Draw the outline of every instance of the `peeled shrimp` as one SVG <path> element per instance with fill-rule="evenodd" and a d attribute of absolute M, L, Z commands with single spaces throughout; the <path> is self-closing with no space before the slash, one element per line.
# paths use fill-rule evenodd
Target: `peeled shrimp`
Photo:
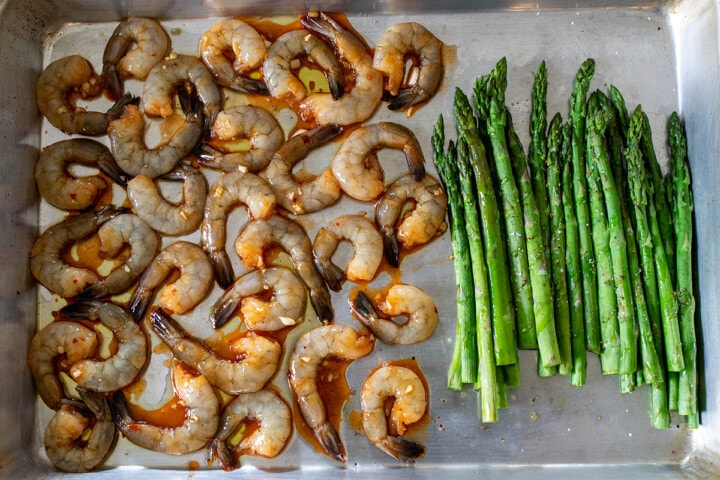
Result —
<path fill-rule="evenodd" d="M 181 364 L 175 363 L 172 370 L 172 379 L 175 392 L 186 409 L 184 422 L 178 427 L 168 428 L 133 420 L 130 414 L 126 399 L 122 391 L 115 392 L 108 400 L 118 429 L 130 442 L 147 449 L 173 455 L 183 455 L 202 449 L 213 438 L 219 423 L 220 403 L 215 390 L 203 375 L 196 375 Z"/>
<path fill-rule="evenodd" d="M 396 322 L 389 318 L 383 318 L 379 315 L 370 299 L 363 292 L 359 292 L 352 304 L 353 311 L 361 322 L 366 326 L 383 342 L 393 344 L 414 344 L 422 342 L 431 336 L 438 324 L 438 313 L 435 303 L 431 297 L 420 289 L 412 285 L 396 284 L 391 287 L 384 301 L 377 306 L 380 311 L 389 316 L 407 316 L 407 321 L 401 324 Z"/>
<path fill-rule="evenodd" d="M 123 388 L 132 382 L 146 363 L 148 355 L 147 348 L 147 340 L 145 334 L 127 311 L 123 308 L 111 302 L 87 301 L 67 305 L 61 309 L 61 313 L 70 319 L 85 319 L 99 322 L 112 331 L 117 347 L 114 354 L 107 358 L 98 360 L 94 359 L 86 359 L 77 361 L 70 366 L 69 374 L 81 387 L 98 392 L 111 392 Z"/>
<path fill-rule="evenodd" d="M 160 302 L 161 307 L 170 312 L 181 314 L 191 309 L 201 301 L 209 291 L 213 281 L 212 267 L 204 251 L 196 245 L 185 241 L 177 241 L 159 252 L 141 277 L 129 303 L 129 309 L 134 318 L 138 321 L 143 318 L 153 300 L 156 289 L 162 285 L 171 271 L 176 268 L 181 272 L 179 278 L 170 284 L 164 286 L 161 293 Z"/>
<path fill-rule="evenodd" d="M 99 279 L 95 273 L 85 268 L 69 266 L 63 261 L 63 255 L 65 248 L 72 243 L 92 235 L 102 224 L 125 211 L 110 205 L 97 212 L 88 212 L 77 215 L 52 226 L 45 230 L 35 242 L 30 251 L 30 267 L 33 274 L 40 283 L 51 291 L 65 298 L 74 297 L 89 285 L 96 283 Z"/>
<path fill-rule="evenodd" d="M 381 101 L 383 88 L 382 74 L 372 67 L 372 59 L 362 42 L 352 33 L 344 28 L 324 13 L 318 15 L 309 14 L 300 18 L 304 26 L 326 38 L 331 42 L 338 53 L 355 72 L 355 83 L 353 88 L 335 101 L 331 93 L 319 93 L 306 98 L 300 105 L 301 115 L 306 119 L 313 119 L 320 124 L 329 124 L 336 123 L 342 125 L 347 125 L 364 121 L 372 115 Z"/>
<path fill-rule="evenodd" d="M 268 247 L 278 246 L 288 253 L 298 274 L 310 291 L 310 299 L 319 320 L 325 324 L 330 323 L 334 315 L 329 290 L 314 263 L 311 243 L 304 229 L 296 222 L 283 216 L 275 215 L 267 218 L 255 220 L 249 223 L 241 232 L 235 242 L 235 249 L 246 268 L 265 268 L 264 250 Z"/>
<path fill-rule="evenodd" d="M 205 166 L 229 172 L 245 169 L 252 172 L 256 172 L 265 168 L 270 161 L 274 153 L 284 143 L 284 133 L 274 116 L 262 108 L 251 105 L 240 105 L 220 111 L 212 127 L 212 137 L 222 141 L 232 141 L 246 138 L 250 145 L 250 149 L 245 151 L 225 153 L 205 144 L 201 145 L 200 160 Z"/>
<path fill-rule="evenodd" d="M 124 88 L 121 80 L 131 77 L 140 80 L 144 80 L 152 67 L 164 58 L 169 53 L 170 45 L 170 40 L 167 34 L 159 22 L 153 19 L 137 17 L 130 17 L 118 24 L 105 47 L 103 58 L 103 67 L 102 76 L 104 86 L 116 97 L 122 95 Z"/>
<path fill-rule="evenodd" d="M 261 456 L 271 458 L 277 456 L 284 448 L 292 432 L 292 418 L 290 408 L 278 395 L 269 390 L 262 390 L 257 392 L 241 394 L 231 401 L 223 410 L 218 431 L 210 444 L 210 450 L 213 456 L 219 458 L 225 471 L 231 471 L 239 466 L 239 458 L 243 455 Z M 256 421 L 259 425 L 257 429 L 245 437 L 234 447 L 229 447 L 227 443 L 243 424 L 245 420 Z"/>
<path fill-rule="evenodd" d="M 408 368 L 394 365 L 383 365 L 372 373 L 364 382 L 361 393 L 361 407 L 363 423 L 363 428 L 370 441 L 380 449 L 398 460 L 405 462 L 413 462 L 424 454 L 425 449 L 422 445 L 403 438 L 407 426 L 421 420 L 427 408 L 427 395 L 422 381 L 415 372 Z M 394 398 L 388 419 L 386 415 L 386 405 L 389 398 Z M 391 435 L 388 431 L 388 423 L 395 432 Z"/>
<path fill-rule="evenodd" d="M 72 55 L 54 61 L 45 68 L 38 79 L 36 85 L 36 97 L 39 110 L 50 122 L 55 127 L 68 134 L 93 135 L 103 135 L 107 133 L 109 121 L 119 116 L 124 106 L 134 100 L 129 94 L 122 97 L 106 112 L 87 111 L 77 107 L 71 99 L 75 94 L 84 99 L 92 99 L 102 94 L 102 79 L 96 75 L 89 61 L 79 55 Z"/>
<path fill-rule="evenodd" d="M 336 324 L 323 326 L 311 330 L 300 337 L 291 356 L 288 374 L 289 382 L 304 420 L 313 431 L 316 438 L 328 455 L 341 462 L 346 462 L 345 450 L 336 430 L 327 419 L 326 408 L 318 391 L 317 378 L 319 370 L 324 360 L 329 357 L 335 357 L 346 360 L 354 360 L 368 355 L 374 347 L 373 338 L 361 334 L 348 325 Z"/>
<path fill-rule="evenodd" d="M 406 174 L 391 184 L 376 205 L 376 220 L 384 240 L 386 260 L 393 266 L 399 266 L 399 244 L 408 249 L 426 243 L 444 230 L 445 226 L 444 220 L 447 209 L 447 196 L 440 182 L 428 174 L 421 181 L 417 181 L 411 176 Z M 414 202 L 414 208 L 410 214 L 401 219 L 404 208 L 408 202 Z"/>
<path fill-rule="evenodd" d="M 72 164 L 79 164 L 96 167 L 115 182 L 124 186 L 128 178 L 118 165 L 109 149 L 101 143 L 90 139 L 76 138 L 55 143 L 43 149 L 35 166 L 35 177 L 40 195 L 47 201 L 58 208 L 66 210 L 83 210 L 95 204 L 99 198 L 111 185 L 99 175 L 92 175 L 76 177 L 70 173 L 68 167 Z"/>
<path fill-rule="evenodd" d="M 389 106 L 390 110 L 407 109 L 431 98 L 436 91 L 443 76 L 443 64 L 442 55 L 443 43 L 434 35 L 423 26 L 415 22 L 406 22 L 393 25 L 386 30 L 380 38 L 376 46 L 373 61 L 373 67 L 384 73 L 387 78 L 385 89 L 393 98 Z M 414 84 L 401 88 L 405 73 L 406 59 L 408 55 L 416 57 L 419 67 L 418 78 Z"/>
<path fill-rule="evenodd" d="M 166 313 L 158 309 L 151 313 L 152 328 L 170 348 L 176 358 L 204 375 L 208 382 L 229 394 L 255 392 L 263 388 L 276 372 L 280 360 L 281 350 L 280 344 L 268 338 L 251 333 L 238 339 L 230 346 L 230 350 L 238 356 L 238 360 L 229 360 L 219 357 L 201 342 L 192 337 Z"/>
<path fill-rule="evenodd" d="M 404 126 L 389 122 L 380 122 L 362 126 L 352 131 L 342 144 L 332 161 L 332 171 L 343 191 L 352 197 L 362 201 L 373 201 L 382 193 L 385 187 L 383 171 L 375 155 L 376 151 L 383 148 L 389 148 L 402 150 L 405 156 L 410 173 L 419 182 L 425 174 L 424 157 L 422 150 L 413 132 Z"/>
<path fill-rule="evenodd" d="M 276 331 L 299 323 L 302 319 L 305 312 L 307 295 L 304 284 L 292 271 L 281 267 L 270 267 L 266 269 L 252 270 L 239 278 L 218 300 L 212 308 L 210 318 L 215 328 L 220 328 L 228 322 L 240 305 L 242 318 L 248 329 L 263 331 Z M 264 299 L 266 293 L 272 291 L 272 297 L 268 300 Z"/>
<path fill-rule="evenodd" d="M 267 94 L 268 90 L 263 82 L 243 75 L 261 67 L 267 53 L 267 47 L 264 39 L 252 26 L 238 19 L 227 19 L 217 23 L 204 33 L 200 40 L 200 55 L 204 63 L 221 86 L 252 94 Z M 230 62 L 225 54 L 231 50 L 234 55 L 234 62 Z"/>
<path fill-rule="evenodd" d="M 383 257 L 383 240 L 374 223 L 363 216 L 357 215 L 343 215 L 333 220 L 318 231 L 313 244 L 316 265 L 331 289 L 339 292 L 346 278 L 352 281 L 369 281 L 373 279 Z M 343 240 L 351 241 L 354 249 L 353 255 L 344 271 L 332 262 L 332 258 L 339 244 Z"/>
<path fill-rule="evenodd" d="M 202 220 L 203 210 L 207 194 L 207 187 L 205 178 L 201 171 L 188 164 L 181 162 L 170 172 L 162 177 L 168 179 L 178 179 L 183 181 L 183 198 L 179 205 L 168 202 L 162 195 L 154 181 L 143 175 L 136 176 L 128 182 L 127 195 L 135 213 L 157 231 L 169 235 L 181 235 L 191 233 L 198 228 Z"/>
<path fill-rule="evenodd" d="M 342 128 L 338 125 L 331 124 L 318 127 L 307 132 L 292 137 L 277 150 L 265 171 L 265 175 L 276 196 L 279 204 L 294 214 L 312 213 L 333 204 L 340 197 L 340 187 L 331 170 L 327 169 L 322 173 L 311 180 L 300 182 L 295 178 L 292 172 L 294 166 L 309 154 L 311 150 L 324 144 L 336 137 L 342 132 Z"/>
<path fill-rule="evenodd" d="M 284 34 L 277 38 L 270 47 L 263 65 L 264 74 L 268 89 L 271 95 L 280 99 L 288 97 L 298 102 L 304 100 L 308 95 L 305 85 L 292 72 L 292 61 L 300 56 L 305 56 L 324 71 L 332 97 L 337 101 L 344 93 L 344 73 L 339 60 L 327 43 L 306 30 L 295 30 Z"/>

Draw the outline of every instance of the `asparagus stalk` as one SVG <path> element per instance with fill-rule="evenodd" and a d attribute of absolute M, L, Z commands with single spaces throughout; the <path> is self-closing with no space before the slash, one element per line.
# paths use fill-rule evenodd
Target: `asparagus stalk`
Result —
<path fill-rule="evenodd" d="M 619 89 L 613 85 L 610 85 L 609 89 L 610 97 L 617 113 L 617 119 L 619 132 L 624 142 L 628 141 L 626 136 L 629 126 L 629 122 L 630 120 L 624 98 Z"/>
<path fill-rule="evenodd" d="M 531 99 L 531 114 L 530 133 L 531 141 L 528 155 L 532 182 L 543 234 L 543 241 L 546 251 L 549 251 L 551 233 L 550 220 L 549 194 L 547 190 L 546 171 L 547 142 L 546 133 L 548 125 L 547 118 L 547 68 L 543 60 L 535 73 Z M 549 252 L 545 256 L 550 257 Z"/>

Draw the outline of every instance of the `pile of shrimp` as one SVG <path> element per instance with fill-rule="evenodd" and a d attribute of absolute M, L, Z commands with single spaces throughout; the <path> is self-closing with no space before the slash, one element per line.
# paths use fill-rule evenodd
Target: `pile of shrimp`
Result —
<path fill-rule="evenodd" d="M 118 435 L 139 446 L 173 456 L 207 449 L 209 463 L 217 459 L 224 470 L 239 468 L 241 455 L 276 457 L 286 448 L 299 421 L 311 430 L 319 451 L 342 463 L 348 456 L 318 388 L 318 378 L 328 357 L 348 362 L 370 355 L 377 341 L 393 344 L 419 344 L 431 336 L 439 320 L 434 300 L 418 287 L 397 282 L 376 296 L 364 291 L 382 269 L 399 269 L 405 255 L 412 255 L 444 232 L 447 198 L 440 182 L 425 170 L 423 151 L 411 130 L 393 121 L 366 123 L 383 102 L 409 116 L 433 97 L 443 76 L 442 42 L 423 26 L 413 22 L 392 25 L 381 37 L 373 53 L 349 26 L 324 13 L 307 13 L 275 39 L 240 18 L 219 21 L 200 37 L 197 56 L 173 52 L 170 37 L 158 20 L 133 17 L 119 23 L 106 44 L 99 74 L 83 56 L 73 55 L 51 62 L 40 75 L 36 85 L 37 105 L 48 122 L 69 137 L 41 150 L 35 172 L 40 197 L 62 220 L 44 230 L 30 250 L 30 268 L 38 283 L 58 300 L 61 306 L 31 340 L 28 361 L 39 397 L 55 413 L 46 428 L 44 442 L 48 458 L 58 469 L 76 473 L 100 468 L 114 449 Z M 421 371 L 390 361 L 371 371 L 361 389 L 363 429 L 370 442 L 399 461 L 411 462 L 425 454 L 424 447 L 404 437 L 405 429 L 428 414 L 428 392 Z M 186 411 L 178 426 L 158 425 L 133 417 L 133 390 L 155 355 L 167 355 L 175 402 Z M 337 216 L 310 239 L 302 223 L 344 196 L 371 209 Z M 337 151 L 322 173 L 309 179 L 297 176 L 295 165 L 326 144 Z M 384 148 L 402 150 L 408 172 L 388 182 L 375 152 Z M 297 77 L 299 57 L 327 75 L 328 91 L 310 91 Z M 357 286 L 348 297 L 347 325 L 336 321 L 331 295 L 340 295 L 347 281 Z M 116 101 L 107 112 L 78 107 L 74 100 L 95 98 L 103 94 Z M 247 209 L 248 220 L 238 233 L 228 231 L 228 217 L 237 206 Z M 300 119 L 292 132 L 285 132 L 277 116 L 278 107 L 290 108 Z M 350 242 L 354 253 L 344 269 L 332 261 L 341 242 Z M 79 245 L 96 245 L 101 262 L 77 260 Z M 160 125 L 161 138 L 157 146 L 149 147 L 144 134 L 151 124 Z M 199 335 L 196 308 L 203 308 L 213 335 Z M 162 186 L 178 182 L 179 202 L 167 200 Z M 293 397 L 289 402 L 273 384 L 286 378 Z M 242 105 L 224 106 L 231 90 L 246 100 Z M 77 163 L 98 173 L 75 176 L 69 167 Z M 250 422 L 258 425 L 237 442 L 238 432 Z M 405 72 L 407 58 L 415 59 L 414 73 Z M 226 149 L 240 139 L 251 147 Z M 245 270 L 236 274 L 232 259 L 238 259 Z M 289 349 L 285 376 L 282 372 L 284 349 Z M 302 323 L 304 334 L 287 335 Z M 235 256 L 225 248 L 234 241 Z M 302 418 L 293 418 L 293 403 Z M 393 398 L 389 419 L 385 409 Z"/>

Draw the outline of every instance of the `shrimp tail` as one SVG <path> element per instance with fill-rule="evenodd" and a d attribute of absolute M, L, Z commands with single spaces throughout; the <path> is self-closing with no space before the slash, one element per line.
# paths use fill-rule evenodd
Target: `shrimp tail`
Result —
<path fill-rule="evenodd" d="M 177 90 L 177 95 L 181 108 L 185 116 L 188 121 L 194 121 L 203 126 L 201 138 L 207 138 L 211 131 L 213 119 L 204 115 L 204 105 L 195 88 L 191 84 L 186 84 Z"/>
<path fill-rule="evenodd" d="M 303 140 L 307 149 L 310 150 L 314 148 L 327 143 L 339 135 L 343 132 L 342 126 L 335 124 L 329 124 L 317 127 L 304 134 Z"/>
<path fill-rule="evenodd" d="M 340 76 L 331 74 L 327 76 L 328 83 L 331 94 L 333 99 L 336 100 L 340 99 L 345 93 L 345 80 L 343 76 Z"/>
<path fill-rule="evenodd" d="M 210 319 L 212 324 L 215 329 L 221 328 L 232 318 L 233 314 L 237 309 L 241 301 L 241 297 L 239 295 L 227 294 L 221 297 L 211 308 Z"/>
<path fill-rule="evenodd" d="M 109 292 L 107 291 L 106 284 L 102 280 L 88 286 L 76 296 L 76 299 L 82 301 L 99 299 L 108 296 Z"/>
<path fill-rule="evenodd" d="M 122 114 L 125 107 L 129 105 L 137 105 L 139 102 L 139 97 L 134 97 L 129 92 L 122 95 L 111 107 L 106 113 L 109 121 L 115 120 L 119 119 Z"/>
<path fill-rule="evenodd" d="M 323 260 L 317 262 L 318 269 L 328 285 L 333 291 L 340 291 L 344 282 L 346 281 L 346 273 L 340 268 L 329 260 Z"/>
<path fill-rule="evenodd" d="M 363 291 L 359 291 L 351 305 L 353 311 L 364 323 L 368 323 L 378 316 L 374 306 L 367 295 Z"/>
<path fill-rule="evenodd" d="M 383 439 L 381 443 L 383 450 L 398 460 L 409 463 L 413 463 L 418 458 L 422 457 L 425 453 L 425 449 L 423 445 L 416 442 L 413 442 L 401 437 L 396 437 L 388 436 Z"/>
<path fill-rule="evenodd" d="M 104 63 L 101 75 L 103 86 L 114 100 L 122 96 L 124 91 L 124 87 L 119 75 L 115 64 L 111 63 Z"/>
<path fill-rule="evenodd" d="M 215 273 L 216 280 L 220 287 L 225 290 L 231 286 L 234 280 L 234 274 L 232 264 L 228 254 L 224 251 L 214 251 L 209 253 L 209 257 Z"/>
<path fill-rule="evenodd" d="M 106 398 L 105 396 L 97 392 L 78 386 L 77 385 L 76 390 L 85 406 L 89 409 L 98 421 L 106 421 L 111 420 L 112 414 Z"/>
<path fill-rule="evenodd" d="M 332 324 L 334 314 L 329 293 L 326 288 L 324 291 L 310 290 L 310 297 L 311 303 L 317 315 L 320 322 L 324 325 Z"/>
<path fill-rule="evenodd" d="M 320 12 L 319 15 L 315 14 L 308 14 L 302 17 L 301 22 L 305 27 L 327 38 L 334 38 L 336 34 L 341 28 L 334 20 L 324 13 Z"/>
<path fill-rule="evenodd" d="M 211 458 L 217 458 L 220 460 L 223 470 L 227 472 L 233 471 L 237 467 L 236 460 L 224 441 L 220 439 L 213 439 L 209 447 L 211 452 Z"/>
<path fill-rule="evenodd" d="M 155 293 L 153 289 L 141 289 L 139 288 L 135 290 L 129 304 L 128 309 L 136 322 L 140 322 L 144 317 L 153 299 Z"/>
<path fill-rule="evenodd" d="M 267 85 L 261 80 L 244 77 L 237 77 L 230 86 L 231 89 L 240 92 L 249 94 L 262 95 L 266 96 L 270 94 Z"/>
<path fill-rule="evenodd" d="M 89 300 L 83 300 L 79 302 L 66 305 L 60 310 L 60 314 L 70 318 L 81 319 L 92 319 L 97 318 L 98 310 L 100 305 L 98 301 L 87 299 Z"/>
<path fill-rule="evenodd" d="M 346 456 L 343 445 L 335 428 L 328 422 L 326 422 L 315 430 L 315 435 L 323 449 L 334 459 L 341 462 L 346 462 Z"/>
<path fill-rule="evenodd" d="M 427 95 L 419 85 L 416 84 L 405 88 L 401 88 L 396 96 L 390 96 L 390 103 L 387 107 L 393 111 L 406 109 L 419 103 L 427 99 Z"/>
<path fill-rule="evenodd" d="M 117 427 L 122 431 L 122 427 L 127 423 L 130 416 L 127 400 L 121 390 L 119 390 L 106 397 L 106 401 L 113 419 Z"/>
<path fill-rule="evenodd" d="M 112 154 L 108 154 L 99 158 L 97 164 L 98 168 L 114 182 L 123 187 L 126 187 L 130 176 L 120 168 Z"/>
<path fill-rule="evenodd" d="M 384 229 L 382 233 L 384 248 L 385 257 L 390 265 L 397 268 L 399 265 L 400 260 L 399 259 L 399 247 L 397 237 L 395 233 L 394 229 Z"/>
<path fill-rule="evenodd" d="M 150 317 L 153 329 L 164 342 L 169 345 L 173 345 L 176 339 L 185 336 L 180 327 L 170 315 L 160 308 L 156 308 L 151 311 Z"/>

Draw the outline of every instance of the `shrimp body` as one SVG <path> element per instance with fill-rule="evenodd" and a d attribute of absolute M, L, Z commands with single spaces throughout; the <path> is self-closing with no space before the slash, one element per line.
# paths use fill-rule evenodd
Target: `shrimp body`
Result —
<path fill-rule="evenodd" d="M 223 410 L 218 431 L 210 444 L 212 455 L 219 458 L 225 471 L 230 471 L 239 466 L 239 458 L 243 455 L 260 456 L 270 458 L 277 456 L 284 448 L 292 432 L 292 415 L 289 407 L 281 397 L 269 390 L 261 390 L 257 392 L 240 394 L 227 405 Z M 227 442 L 243 424 L 247 420 L 258 422 L 259 426 L 254 432 L 246 436 L 235 447 L 229 447 Z"/>
<path fill-rule="evenodd" d="M 361 393 L 361 410 L 364 430 L 371 442 L 383 451 L 402 462 L 413 462 L 424 454 L 425 450 L 423 446 L 402 437 L 406 430 L 406 426 L 419 421 L 423 416 L 427 408 L 427 396 L 423 382 L 414 371 L 408 368 L 394 365 L 383 365 L 372 373 L 364 382 Z M 386 416 L 386 403 L 389 398 L 395 398 L 388 419 Z M 395 432 L 391 435 L 388 431 L 388 423 Z"/>
<path fill-rule="evenodd" d="M 385 89 L 393 98 L 389 106 L 391 110 L 403 109 L 407 110 L 411 107 L 428 100 L 436 91 L 443 76 L 443 64 L 442 55 L 443 43 L 434 35 L 423 26 L 415 22 L 406 22 L 393 25 L 386 30 L 380 38 L 376 46 L 373 61 L 373 67 L 384 73 L 387 78 Z M 412 85 L 401 88 L 405 73 L 405 61 L 408 54 L 416 57 L 419 64 L 419 74 L 416 82 Z"/>
<path fill-rule="evenodd" d="M 363 44 L 354 34 L 344 28 L 324 13 L 303 16 L 301 20 L 304 26 L 326 38 L 331 42 L 338 53 L 353 69 L 355 74 L 355 83 L 353 88 L 335 101 L 331 93 L 317 93 L 306 98 L 300 105 L 301 115 L 306 119 L 313 119 L 320 124 L 335 124 L 346 125 L 362 122 L 372 115 L 381 101 L 383 88 L 383 81 L 382 74 L 372 66 L 372 58 Z"/>
<path fill-rule="evenodd" d="M 335 357 L 345 360 L 355 360 L 369 354 L 374 346 L 373 338 L 361 334 L 350 326 L 339 324 L 318 327 L 306 333 L 299 338 L 291 356 L 288 373 L 289 382 L 304 420 L 313 431 L 315 436 L 328 455 L 341 462 L 346 462 L 346 455 L 342 443 L 336 430 L 328 420 L 326 409 L 317 387 L 317 379 L 320 368 L 326 358 Z"/>
<path fill-rule="evenodd" d="M 386 258 L 391 265 L 398 266 L 399 262 L 399 245 L 407 249 L 426 243 L 444 230 L 445 226 L 444 220 L 447 209 L 447 196 L 442 186 L 438 180 L 427 174 L 418 182 L 411 175 L 404 175 L 391 184 L 376 205 L 376 220 L 384 240 Z M 408 202 L 414 202 L 415 206 L 410 214 L 401 219 L 404 208 Z"/>
<path fill-rule="evenodd" d="M 340 187 L 329 168 L 311 180 L 300 182 L 295 178 L 292 172 L 294 166 L 309 154 L 311 150 L 328 142 L 339 135 L 343 131 L 339 125 L 332 124 L 321 126 L 291 138 L 282 145 L 275 153 L 265 172 L 266 177 L 275 194 L 279 204 L 294 214 L 312 213 L 333 204 L 340 197 Z"/>
<path fill-rule="evenodd" d="M 218 300 L 212 308 L 210 318 L 215 328 L 220 328 L 229 321 L 236 310 L 240 305 L 242 318 L 248 329 L 263 331 L 276 331 L 300 323 L 305 313 L 307 296 L 304 284 L 292 271 L 281 267 L 270 267 L 265 269 L 252 270 L 235 281 Z M 265 294 L 272 290 L 272 297 L 268 300 L 264 299 Z"/>
<path fill-rule="evenodd" d="M 128 385 L 134 380 L 146 363 L 147 359 L 147 340 L 145 334 L 127 311 L 121 307 L 109 302 L 87 301 L 68 305 L 61 309 L 61 313 L 70 318 L 98 321 L 111 330 L 114 338 L 117 342 L 117 351 L 108 358 L 100 360 L 90 359 L 79 360 L 71 365 L 69 371 L 70 375 L 81 387 L 98 392 L 110 392 L 121 389 Z"/>
<path fill-rule="evenodd" d="M 252 333 L 237 340 L 230 346 L 231 350 L 240 356 L 239 360 L 234 361 L 221 358 L 199 341 L 193 338 L 166 313 L 158 309 L 151 313 L 152 328 L 170 348 L 177 359 L 192 367 L 205 376 L 209 383 L 230 394 L 255 392 L 263 388 L 275 373 L 280 360 L 281 350 L 280 344 L 267 338 Z"/>
<path fill-rule="evenodd" d="M 261 94 L 267 94 L 267 88 L 262 81 L 242 76 L 261 66 L 267 54 L 267 47 L 264 39 L 252 26 L 238 19 L 227 19 L 217 23 L 204 33 L 200 40 L 200 55 L 204 63 L 221 86 L 248 93 Z M 231 63 L 226 56 L 226 52 L 232 50 L 235 60 Z"/>
<path fill-rule="evenodd" d="M 235 249 L 246 268 L 265 268 L 264 250 L 268 247 L 278 246 L 288 253 L 298 274 L 310 291 L 310 299 L 316 314 L 322 323 L 330 323 L 334 317 L 329 289 L 314 263 L 311 243 L 304 229 L 297 222 L 277 214 L 267 218 L 255 220 L 247 224 L 235 241 Z"/>
<path fill-rule="evenodd" d="M 342 215 L 320 229 L 315 238 L 313 249 L 317 266 L 331 289 L 339 291 L 346 278 L 352 281 L 369 281 L 373 279 L 383 257 L 383 241 L 373 222 L 361 215 Z M 336 251 L 339 243 L 345 239 L 352 243 L 354 250 L 353 255 L 344 271 L 332 262 L 332 257 Z"/>
<path fill-rule="evenodd" d="M 180 426 L 169 428 L 133 420 L 130 414 L 126 399 L 122 391 L 118 391 L 108 398 L 115 422 L 119 431 L 131 442 L 144 448 L 171 455 L 181 455 L 190 453 L 205 447 L 215 434 L 219 423 L 220 403 L 216 393 L 212 386 L 203 375 L 195 375 L 181 364 L 176 363 L 172 370 L 172 379 L 175 392 L 186 409 L 185 420 Z"/>
<path fill-rule="evenodd" d="M 431 336 L 438 324 L 438 315 L 435 303 L 431 297 L 417 287 L 411 285 L 397 284 L 391 287 L 387 294 L 385 301 L 379 304 L 378 308 L 387 316 L 407 316 L 407 322 L 400 324 L 388 318 L 382 318 L 377 312 L 371 300 L 361 291 L 352 303 L 353 311 L 363 324 L 367 326 L 375 335 L 384 342 L 392 344 L 414 344 L 422 342 Z"/>
<path fill-rule="evenodd" d="M 164 286 L 161 293 L 160 300 L 161 307 L 170 312 L 181 314 L 191 309 L 201 301 L 210 289 L 213 281 L 212 267 L 204 251 L 196 245 L 185 241 L 177 241 L 160 251 L 142 275 L 130 300 L 129 309 L 134 318 L 138 321 L 143 318 L 154 297 L 155 292 L 165 281 L 170 272 L 176 268 L 180 271 L 180 276 L 172 283 Z"/>
<path fill-rule="evenodd" d="M 198 228 L 202 220 L 203 210 L 207 194 L 207 187 L 205 178 L 200 170 L 185 163 L 180 163 L 170 172 L 162 178 L 183 180 L 183 198 L 179 205 L 172 204 L 163 197 L 154 181 L 145 175 L 138 175 L 128 182 L 127 193 L 129 199 L 135 213 L 157 231 L 169 235 L 181 235 L 191 233 Z"/>
<path fill-rule="evenodd" d="M 389 122 L 380 122 L 362 126 L 353 131 L 342 144 L 332 161 L 332 171 L 343 191 L 352 197 L 362 201 L 373 201 L 382 193 L 385 187 L 383 171 L 374 153 L 381 148 L 389 148 L 401 150 L 404 154 L 410 172 L 417 181 L 421 180 L 425 173 L 424 158 L 421 148 L 413 132 L 407 128 L 398 124 Z"/>

